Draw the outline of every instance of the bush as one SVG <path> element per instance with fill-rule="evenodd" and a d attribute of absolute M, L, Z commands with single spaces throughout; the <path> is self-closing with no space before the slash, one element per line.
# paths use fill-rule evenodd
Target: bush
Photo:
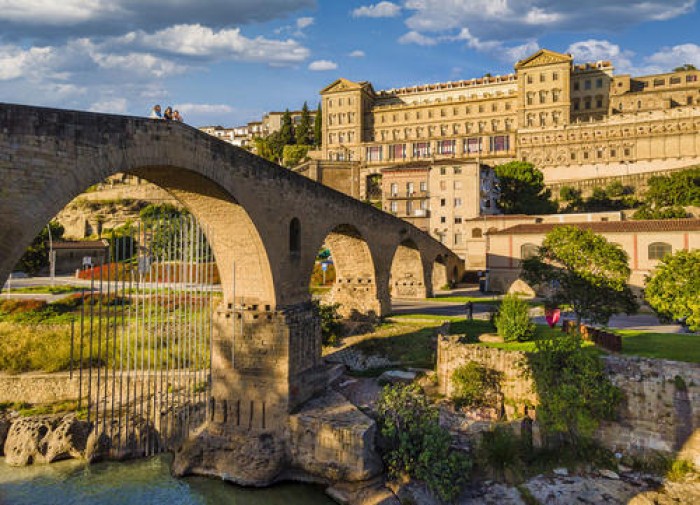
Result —
<path fill-rule="evenodd" d="M 377 405 L 378 422 L 382 439 L 380 445 L 389 476 L 393 478 L 410 477 L 424 481 L 430 490 L 435 493 L 444 501 L 450 501 L 456 497 L 467 480 L 471 463 L 464 454 L 450 449 L 452 440 L 448 431 L 439 425 L 439 413 L 437 407 L 432 405 L 419 386 L 414 384 L 410 385 L 385 386 Z"/>
<path fill-rule="evenodd" d="M 337 345 L 341 336 L 343 327 L 341 320 L 342 319 L 338 311 L 340 304 L 323 305 L 316 301 L 314 303 L 315 309 L 320 319 L 322 338 L 322 343 L 324 346 L 333 345 Z"/>
<path fill-rule="evenodd" d="M 455 369 L 452 375 L 453 397 L 457 406 L 484 406 L 488 405 L 490 401 L 500 388 L 499 381 L 502 375 L 494 370 L 488 369 L 471 360 L 470 362 Z"/>
<path fill-rule="evenodd" d="M 614 419 L 617 407 L 622 397 L 620 390 L 611 383 L 598 356 L 588 350 L 582 348 L 581 336 L 572 332 L 553 339 L 539 339 L 536 343 L 537 352 L 529 356 L 535 387 L 535 392 L 542 402 L 537 411 L 537 419 L 549 433 L 560 435 L 567 442 L 578 447 L 585 440 L 591 437 L 601 421 Z"/>
<path fill-rule="evenodd" d="M 520 480 L 524 468 L 523 453 L 524 445 L 521 439 L 514 434 L 508 427 L 496 425 L 492 430 L 484 432 L 477 450 L 477 458 L 481 467 L 485 469 L 491 470 L 496 478 L 505 479 L 512 482 Z"/>
<path fill-rule="evenodd" d="M 506 295 L 503 299 L 500 309 L 494 321 L 498 333 L 506 342 L 515 341 L 524 341 L 531 340 L 534 335 L 535 329 L 535 325 L 531 321 L 529 315 L 529 307 L 527 303 L 519 298 L 515 295 Z"/>

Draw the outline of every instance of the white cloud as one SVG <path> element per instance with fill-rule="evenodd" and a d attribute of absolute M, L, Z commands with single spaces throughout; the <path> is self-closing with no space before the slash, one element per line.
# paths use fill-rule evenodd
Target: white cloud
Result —
<path fill-rule="evenodd" d="M 179 0 L 167 2 L 157 0 L 0 0 L 0 21 L 3 26 L 3 35 L 21 40 L 29 37 L 47 39 L 69 36 L 102 36 L 140 30 L 153 31 L 177 24 L 202 24 L 216 28 L 239 26 L 253 22 L 261 22 L 286 18 L 292 13 L 305 8 L 314 8 L 317 0 Z"/>
<path fill-rule="evenodd" d="M 268 39 L 261 36 L 254 38 L 248 38 L 241 34 L 241 30 L 237 28 L 215 31 L 208 27 L 197 25 L 176 25 L 151 34 L 143 32 L 132 32 L 120 38 L 119 42 L 124 45 L 136 44 L 152 50 L 159 50 L 178 55 L 212 59 L 230 59 L 278 64 L 298 63 L 308 58 L 309 50 L 293 39 L 281 40 Z"/>
<path fill-rule="evenodd" d="M 437 44 L 439 40 L 424 35 L 416 31 L 410 31 L 403 35 L 398 39 L 399 43 L 404 44 L 414 44 L 424 46 L 432 46 Z"/>
<path fill-rule="evenodd" d="M 305 28 L 314 24 L 314 18 L 312 17 L 301 17 L 296 20 L 296 26 L 299 30 L 303 30 Z"/>
<path fill-rule="evenodd" d="M 688 43 L 669 47 L 665 47 L 645 59 L 647 63 L 658 67 L 660 72 L 668 71 L 674 68 L 689 63 L 700 69 L 700 46 L 693 43 Z"/>
<path fill-rule="evenodd" d="M 697 0 L 588 0 L 584 2 L 543 0 L 405 0 L 404 9 L 412 12 L 405 22 L 409 30 L 444 41 L 448 40 L 451 33 L 466 29 L 472 38 L 482 46 L 494 42 L 506 45 L 510 42 L 532 41 L 553 30 L 599 31 L 604 30 L 618 30 L 645 22 L 673 18 L 691 11 Z M 472 41 L 472 46 L 480 50 L 477 44 Z"/>
<path fill-rule="evenodd" d="M 62 0 L 58 3 L 54 0 L 0 0 L 0 18 L 7 21 L 34 24 L 40 23 L 50 25 L 71 25 L 90 20 L 106 14 L 118 14 L 121 9 L 113 2 L 101 0 Z"/>
<path fill-rule="evenodd" d="M 117 114 L 123 114 L 127 113 L 128 109 L 127 105 L 128 105 L 126 98 L 114 98 L 95 102 L 91 105 L 88 110 L 95 112 L 99 112 Z"/>
<path fill-rule="evenodd" d="M 529 41 L 525 43 L 517 46 L 503 48 L 503 56 L 500 58 L 505 61 L 514 63 L 522 59 L 535 53 L 540 49 L 539 44 L 535 41 Z"/>
<path fill-rule="evenodd" d="M 26 50 L 16 46 L 0 46 L 0 80 L 12 80 L 29 74 L 33 74 L 54 57 L 54 50 L 50 47 L 33 47 Z"/>
<path fill-rule="evenodd" d="M 338 68 L 337 63 L 327 60 L 317 60 L 312 62 L 308 65 L 308 69 L 314 71 L 323 71 L 334 70 Z"/>
<path fill-rule="evenodd" d="M 184 114 L 212 114 L 216 115 L 221 114 L 230 114 L 234 112 L 234 108 L 225 104 L 208 104 L 186 103 L 173 105 L 173 109 L 178 110 Z"/>
<path fill-rule="evenodd" d="M 382 18 L 395 17 L 399 15 L 401 11 L 401 7 L 398 5 L 388 1 L 382 1 L 373 5 L 363 6 L 355 9 L 351 12 L 353 17 L 361 17 Z"/>
<path fill-rule="evenodd" d="M 633 71 L 633 65 L 632 60 L 634 53 L 630 51 L 621 49 L 619 45 L 610 42 L 606 40 L 590 39 L 571 44 L 567 50 L 567 52 L 573 55 L 576 61 L 581 62 L 593 62 L 601 60 L 608 60 L 612 62 L 619 72 L 629 72 Z"/>
<path fill-rule="evenodd" d="M 134 74 L 142 74 L 151 75 L 158 78 L 167 76 L 180 74 L 185 72 L 187 68 L 174 62 L 152 54 L 144 53 L 130 53 L 125 55 L 96 53 L 92 57 L 99 67 L 106 69 L 115 69 L 123 71 L 128 71 Z"/>
<path fill-rule="evenodd" d="M 361 50 L 355 50 L 350 53 L 349 54 L 350 57 L 355 58 L 362 58 L 366 56 L 365 52 Z"/>

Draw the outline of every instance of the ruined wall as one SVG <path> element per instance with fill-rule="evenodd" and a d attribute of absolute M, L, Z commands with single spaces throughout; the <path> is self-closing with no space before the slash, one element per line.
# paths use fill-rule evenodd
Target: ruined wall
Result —
<path fill-rule="evenodd" d="M 617 355 L 609 355 L 602 358 L 611 381 L 623 392 L 624 400 L 618 412 L 618 422 L 603 423 L 596 437 L 608 447 L 618 451 L 657 450 L 668 452 L 678 452 L 695 463 L 700 469 L 700 364 Z M 440 337 L 438 345 L 437 371 L 440 387 L 440 392 L 449 396 L 452 392 L 451 375 L 457 367 L 470 361 L 475 361 L 486 367 L 502 372 L 504 377 L 502 389 L 506 413 L 509 419 L 522 415 L 526 406 L 535 405 L 539 404 L 532 379 L 524 373 L 527 366 L 526 353 L 489 348 L 476 344 L 460 343 L 458 337 Z"/>

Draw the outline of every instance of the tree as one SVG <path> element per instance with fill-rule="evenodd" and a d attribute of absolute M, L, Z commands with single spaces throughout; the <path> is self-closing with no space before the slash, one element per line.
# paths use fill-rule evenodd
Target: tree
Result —
<path fill-rule="evenodd" d="M 314 146 L 318 148 L 322 146 L 322 112 L 321 105 L 319 102 L 314 120 Z"/>
<path fill-rule="evenodd" d="M 292 145 L 294 142 L 294 132 L 291 115 L 287 108 L 282 116 L 280 134 L 280 138 L 282 146 L 287 145 Z"/>
<path fill-rule="evenodd" d="M 30 275 L 35 275 L 43 268 L 49 265 L 49 232 L 48 228 L 50 228 L 52 241 L 56 241 L 61 239 L 65 230 L 63 226 L 56 221 L 51 221 L 47 226 L 42 229 L 29 246 L 18 263 L 17 268 L 25 272 Z"/>
<path fill-rule="evenodd" d="M 700 250 L 687 251 L 681 250 L 673 254 L 665 256 L 645 282 L 645 298 L 647 302 L 661 317 L 679 320 L 685 320 L 685 324 L 693 331 L 700 331 Z"/>
<path fill-rule="evenodd" d="M 309 145 L 309 141 L 311 132 L 311 119 L 307 102 L 304 102 L 302 109 L 301 120 L 295 131 L 296 143 L 298 145 Z"/>
<path fill-rule="evenodd" d="M 673 70 L 674 72 L 687 71 L 697 70 L 696 66 L 692 64 L 688 63 L 685 63 L 684 65 L 677 67 L 676 66 Z"/>
<path fill-rule="evenodd" d="M 498 200 L 498 206 L 505 214 L 538 214 L 555 212 L 556 207 L 550 200 L 551 193 L 544 185 L 544 178 L 542 172 L 536 169 L 530 162 L 514 161 L 494 167 L 495 173 L 499 181 L 500 193 Z"/>
<path fill-rule="evenodd" d="M 679 171 L 666 176 L 654 176 L 649 178 L 648 183 L 648 188 L 645 194 L 645 203 L 654 208 L 676 206 L 700 206 L 700 166 L 695 168 Z"/>
<path fill-rule="evenodd" d="M 498 334 L 507 342 L 512 341 L 524 341 L 531 340 L 534 335 L 535 329 L 535 325 L 531 321 L 529 315 L 529 306 L 526 301 L 513 294 L 508 294 L 503 299 L 498 312 L 494 320 Z"/>
<path fill-rule="evenodd" d="M 555 228 L 547 234 L 537 255 L 523 261 L 522 278 L 532 285 L 549 286 L 551 290 L 548 302 L 555 306 L 566 304 L 571 306 L 576 316 L 577 323 L 584 319 L 594 323 L 606 324 L 611 316 L 619 312 L 632 313 L 636 312 L 638 305 L 627 283 L 630 273 L 627 255 L 621 247 L 609 242 L 603 237 L 588 230 L 572 226 L 563 226 Z"/>
<path fill-rule="evenodd" d="M 309 145 L 288 145 L 283 147 L 283 162 L 284 166 L 289 167 L 293 167 L 297 165 L 305 159 L 309 149 Z"/>

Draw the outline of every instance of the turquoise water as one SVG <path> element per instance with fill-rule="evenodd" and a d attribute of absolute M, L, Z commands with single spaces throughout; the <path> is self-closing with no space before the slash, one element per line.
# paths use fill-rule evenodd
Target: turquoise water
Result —
<path fill-rule="evenodd" d="M 170 456 L 159 456 L 148 459 L 126 462 L 108 462 L 89 465 L 73 460 L 44 465 L 35 465 L 18 468 L 9 467 L 0 458 L 0 505 L 221 505 L 330 505 L 334 503 L 319 487 L 299 484 L 283 484 L 264 489 L 241 488 L 219 480 L 196 477 L 175 480 L 170 474 Z"/>

